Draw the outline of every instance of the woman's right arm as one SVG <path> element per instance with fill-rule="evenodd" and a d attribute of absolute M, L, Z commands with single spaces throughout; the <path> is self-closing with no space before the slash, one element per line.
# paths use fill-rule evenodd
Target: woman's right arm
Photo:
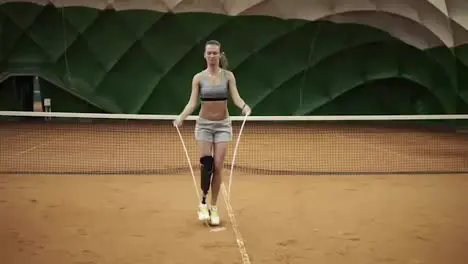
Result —
<path fill-rule="evenodd" d="M 184 109 L 179 116 L 179 120 L 181 121 L 185 120 L 188 116 L 192 114 L 198 104 L 199 84 L 198 78 L 199 74 L 195 74 L 192 80 L 192 89 L 189 101 L 188 102 Z"/>

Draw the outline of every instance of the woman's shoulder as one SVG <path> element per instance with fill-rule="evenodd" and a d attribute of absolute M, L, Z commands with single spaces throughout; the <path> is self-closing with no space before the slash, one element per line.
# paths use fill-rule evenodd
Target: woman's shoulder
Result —
<path fill-rule="evenodd" d="M 205 75 L 205 70 L 198 72 L 193 75 L 193 80 L 199 81 L 201 77 Z"/>
<path fill-rule="evenodd" d="M 226 69 L 222 69 L 223 72 L 226 77 L 232 78 L 234 77 L 234 73 L 231 71 Z"/>

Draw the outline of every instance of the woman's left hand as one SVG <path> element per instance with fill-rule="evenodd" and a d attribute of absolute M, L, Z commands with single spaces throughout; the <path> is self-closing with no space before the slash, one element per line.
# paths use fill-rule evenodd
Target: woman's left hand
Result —
<path fill-rule="evenodd" d="M 251 108 L 247 105 L 246 104 L 242 110 L 242 113 L 245 115 L 250 115 L 251 113 Z"/>

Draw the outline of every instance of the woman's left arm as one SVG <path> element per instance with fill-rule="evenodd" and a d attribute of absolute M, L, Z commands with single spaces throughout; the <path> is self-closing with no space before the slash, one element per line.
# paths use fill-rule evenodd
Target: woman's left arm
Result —
<path fill-rule="evenodd" d="M 239 108 L 246 114 L 246 113 L 250 114 L 250 108 L 241 97 L 238 91 L 237 85 L 236 83 L 236 79 L 233 73 L 229 71 L 228 72 L 229 89 L 234 104 Z"/>

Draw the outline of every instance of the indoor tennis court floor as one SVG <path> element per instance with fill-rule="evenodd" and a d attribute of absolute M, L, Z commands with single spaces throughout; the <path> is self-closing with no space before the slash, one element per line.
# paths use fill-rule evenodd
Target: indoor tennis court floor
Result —
<path fill-rule="evenodd" d="M 231 203 L 250 263 L 320 263 L 339 264 L 387 263 L 464 264 L 468 259 L 468 175 L 457 174 L 443 175 L 418 175 L 312 176 L 267 176 L 242 174 L 237 176 L 232 186 Z M 77 176 L 49 175 L 0 175 L 0 254 L 5 264 L 44 263 L 135 263 L 243 263 L 223 198 L 219 199 L 220 213 L 223 221 L 220 228 L 212 230 L 196 219 L 197 198 L 190 175 L 143 176 L 139 175 L 99 175 Z"/>

